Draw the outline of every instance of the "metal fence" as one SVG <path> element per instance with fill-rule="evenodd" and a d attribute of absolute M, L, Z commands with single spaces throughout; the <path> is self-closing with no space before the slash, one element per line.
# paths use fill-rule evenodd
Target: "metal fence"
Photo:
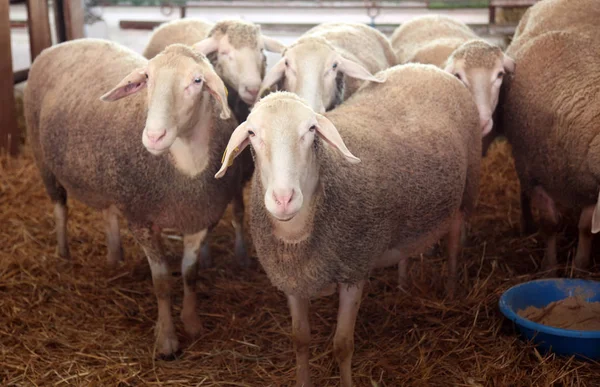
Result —
<path fill-rule="evenodd" d="M 183 0 L 88 0 L 85 2 L 91 6 L 162 6 L 166 5 L 181 6 L 201 6 L 208 3 L 214 4 L 218 3 L 223 6 L 232 5 L 250 5 L 254 4 L 259 6 L 271 3 L 286 3 L 292 6 L 317 7 L 322 5 L 357 6 L 362 6 L 367 7 L 375 5 L 385 7 L 419 6 L 433 8 L 485 8 L 489 6 L 490 0 L 278 0 L 223 0 L 213 1 Z"/>

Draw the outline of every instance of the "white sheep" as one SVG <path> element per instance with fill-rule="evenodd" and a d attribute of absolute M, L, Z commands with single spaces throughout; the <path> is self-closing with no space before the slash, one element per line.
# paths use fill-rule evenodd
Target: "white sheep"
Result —
<path fill-rule="evenodd" d="M 403 24 L 395 30 L 391 38 L 391 44 L 396 53 L 399 63 L 415 63 L 432 64 L 443 69 L 459 78 L 470 91 L 473 96 L 479 112 L 482 131 L 482 137 L 489 134 L 493 126 L 493 115 L 497 105 L 501 86 L 505 75 L 515 71 L 515 62 L 498 47 L 482 40 L 465 24 L 451 17 L 438 15 L 428 15 L 415 18 Z"/>
<path fill-rule="evenodd" d="M 248 107 L 255 103 L 266 69 L 266 57 L 263 50 L 281 54 L 285 47 L 281 42 L 263 34 L 259 25 L 242 20 L 231 19 L 219 21 L 215 25 L 201 18 L 176 20 L 163 24 L 154 31 L 144 51 L 144 56 L 149 59 L 153 57 L 170 44 L 179 43 L 191 46 L 208 57 L 217 72 L 231 91 L 230 104 L 240 123 L 247 117 Z M 248 106 L 237 107 L 236 95 Z"/>
<path fill-rule="evenodd" d="M 461 225 L 474 208 L 478 190 L 481 144 L 477 110 L 467 89 L 452 76 L 430 65 L 406 65 L 393 67 L 382 74 L 387 79 L 385 83 L 366 83 L 346 102 L 324 115 L 316 113 L 305 100 L 289 92 L 272 93 L 258 102 L 246 121 L 235 130 L 227 146 L 223 164 L 216 177 L 222 178 L 241 150 L 250 145 L 255 157 L 256 170 L 253 176 L 250 209 L 250 225 L 258 257 L 271 282 L 287 294 L 292 320 L 292 336 L 296 349 L 298 386 L 310 386 L 309 356 L 310 328 L 308 315 L 309 299 L 338 287 L 340 300 L 333 351 L 340 368 L 342 386 L 351 386 L 351 360 L 354 349 L 354 328 L 364 284 L 372 269 L 397 264 L 401 259 L 424 251 L 443 236 L 448 235 L 449 287 L 453 288 L 455 282 Z"/>
<path fill-rule="evenodd" d="M 554 269 L 557 264 L 557 238 L 560 222 L 559 208 L 580 212 L 579 239 L 574 262 L 576 268 L 584 269 L 589 265 L 593 234 L 600 230 L 600 72 L 598 64 L 600 60 L 598 23 L 600 19 L 600 8 L 597 0 L 544 0 L 529 9 L 519 24 L 517 37 L 506 50 L 518 63 L 519 71 L 508 81 L 501 105 L 499 133 L 504 134 L 510 142 L 521 187 L 522 228 L 525 233 L 534 232 L 534 220 L 530 210 L 532 205 L 539 209 L 541 228 L 548 240 L 543 264 L 544 269 Z"/>
<path fill-rule="evenodd" d="M 371 75 L 396 64 L 395 56 L 387 38 L 377 30 L 366 25 L 357 23 L 323 23 L 309 30 L 283 52 L 283 58 L 275 64 L 265 77 L 261 88 L 260 95 L 277 83 L 280 90 L 293 92 L 305 99 L 316 112 L 323 112 L 332 109 L 354 93 L 364 80 L 379 82 L 384 81 Z"/>
<path fill-rule="evenodd" d="M 67 194 L 90 206 L 104 211 L 108 234 L 109 258 L 117 260 L 121 245 L 116 214 L 120 213 L 125 217 L 134 236 L 144 250 L 151 268 L 155 291 L 158 300 L 157 351 L 160 356 L 170 357 L 177 353 L 179 345 L 171 314 L 171 273 L 162 249 L 160 229 L 174 228 L 183 232 L 184 252 L 181 268 L 184 285 L 182 318 L 186 332 L 194 336 L 202 327 L 197 315 L 195 287 L 200 246 L 207 234 L 219 221 L 229 203 L 233 200 L 236 224 L 236 252 L 245 254 L 242 229 L 244 208 L 242 194 L 244 168 L 252 163 L 249 152 L 241 156 L 246 158 L 227 180 L 217 181 L 212 177 L 219 167 L 223 150 L 236 124 L 227 106 L 225 86 L 204 56 L 183 45 L 173 45 L 149 61 L 134 52 L 109 41 L 81 39 L 57 45 L 43 51 L 32 64 L 24 97 L 24 109 L 33 153 L 47 191 L 55 206 L 59 252 L 64 256 L 68 255 L 67 234 Z M 137 93 L 146 88 L 148 93 Z"/>

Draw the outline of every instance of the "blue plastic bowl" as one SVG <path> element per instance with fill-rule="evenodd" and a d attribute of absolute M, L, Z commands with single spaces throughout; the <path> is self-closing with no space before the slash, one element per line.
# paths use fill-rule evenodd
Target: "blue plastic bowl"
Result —
<path fill-rule="evenodd" d="M 499 303 L 500 310 L 509 320 L 513 321 L 520 332 L 526 339 L 531 340 L 543 351 L 551 351 L 559 355 L 566 356 L 576 355 L 578 358 L 595 360 L 600 359 L 600 331 L 585 331 L 557 328 L 533 322 L 518 315 L 517 312 L 531 306 L 544 307 L 551 303 L 571 296 L 584 294 L 586 301 L 592 302 L 600 301 L 600 282 L 588 280 L 570 279 L 545 279 L 531 281 L 514 286 L 505 292 L 501 297 Z"/>

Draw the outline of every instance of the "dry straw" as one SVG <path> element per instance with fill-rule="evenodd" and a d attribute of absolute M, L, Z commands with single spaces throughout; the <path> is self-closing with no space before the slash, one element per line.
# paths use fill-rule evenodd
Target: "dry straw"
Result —
<path fill-rule="evenodd" d="M 293 386 L 294 356 L 289 334 L 291 324 L 284 296 L 273 288 L 259 267 L 239 271 L 232 260 L 233 235 L 229 212 L 210 237 L 215 267 L 201 272 L 197 290 L 204 329 L 196 340 L 184 336 L 181 323 L 177 322 L 183 349 L 180 359 L 170 362 L 154 360 L 153 325 L 157 314 L 148 265 L 128 233 L 124 231 L 125 263 L 112 271 L 105 266 L 105 243 L 100 215 L 71 200 L 69 228 L 72 263 L 57 257 L 51 205 L 44 191 L 28 147 L 21 157 L 0 160 L 0 378 L 2 385 L 35 385 L 138 386 L 159 384 L 189 386 Z M 483 165 L 480 202 L 470 228 L 470 237 L 461 262 L 461 277 L 457 301 L 445 301 L 443 286 L 447 262 L 440 256 L 414 258 L 410 270 L 411 287 L 406 294 L 397 289 L 395 268 L 374 272 L 358 318 L 353 369 L 356 386 L 466 386 L 597 385 L 600 375 L 599 365 L 542 355 L 531 346 L 518 340 L 497 309 L 498 298 L 509 286 L 541 276 L 538 271 L 543 252 L 539 235 L 524 237 L 518 235 L 518 185 L 508 147 L 503 143 L 495 145 Z M 337 369 L 332 356 L 332 335 L 335 325 L 337 299 L 330 297 L 312 302 L 312 373 L 316 386 L 338 386 Z M 569 229 L 570 240 L 562 238 L 560 256 L 567 265 L 560 274 L 570 276 L 599 277 L 595 274 L 574 272 L 569 268 L 574 246 L 570 241 L 576 235 Z M 175 316 L 180 312 L 182 285 L 176 262 L 173 258 Z M 181 241 L 167 237 L 169 252 L 174 258 L 181 255 Z"/>

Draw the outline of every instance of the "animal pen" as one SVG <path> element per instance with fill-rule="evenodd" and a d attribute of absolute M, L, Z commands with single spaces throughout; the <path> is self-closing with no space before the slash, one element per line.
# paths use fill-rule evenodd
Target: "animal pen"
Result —
<path fill-rule="evenodd" d="M 52 208 L 39 175 L 25 131 L 21 95 L 13 86 L 27 79 L 26 69 L 12 69 L 11 32 L 25 27 L 8 15 L 14 5 L 5 1 L 0 4 L 0 148 L 0 378 L 1 385 L 76 385 L 281 386 L 294 385 L 295 352 L 291 344 L 291 323 L 285 295 L 271 285 L 250 246 L 251 268 L 241 269 L 234 263 L 232 213 L 229 208 L 209 237 L 213 266 L 198 271 L 197 297 L 202 330 L 195 339 L 185 336 L 180 319 L 175 319 L 182 351 L 174 361 L 158 360 L 152 339 L 157 311 L 150 270 L 143 252 L 120 219 L 126 260 L 115 267 L 107 267 L 105 238 L 101 213 L 72 200 L 69 215 L 70 260 L 58 257 Z M 513 285 L 547 276 L 539 267 L 545 252 L 542 234 L 520 235 L 520 190 L 509 143 L 499 137 L 482 160 L 479 200 L 468 226 L 468 236 L 459 260 L 459 280 L 455 298 L 448 299 L 442 283 L 449 269 L 442 249 L 410 259 L 407 289 L 398 289 L 396 267 L 372 271 L 356 323 L 354 355 L 352 361 L 353 379 L 356 386 L 595 386 L 600 378 L 599 363 L 544 353 L 515 334 L 514 326 L 497 310 L 500 295 Z M 124 38 L 132 31 L 144 31 L 146 40 L 152 28 L 166 20 L 220 12 L 242 15 L 256 15 L 253 11 L 291 13 L 286 22 L 263 22 L 263 30 L 288 32 L 295 38 L 312 26 L 309 20 L 298 25 L 291 11 L 303 7 L 326 21 L 333 11 L 357 12 L 355 17 L 382 30 L 387 36 L 404 18 L 404 13 L 444 13 L 487 20 L 468 24 L 492 40 L 511 36 L 518 20 L 507 20 L 511 12 L 516 15 L 536 1 L 289 1 L 155 1 L 150 8 L 140 1 L 27 0 L 27 24 L 32 62 L 46 46 L 86 36 L 85 14 L 116 17 L 119 35 Z M 337 298 L 327 297 L 312 300 L 310 363 L 313 382 L 318 386 L 340 385 L 332 342 L 336 319 Z M 575 219 L 566 225 L 559 239 L 560 276 L 599 280 L 596 250 L 589 271 L 576 270 L 572 265 L 577 231 Z M 183 248 L 181 235 L 174 230 L 165 230 L 163 237 L 174 282 L 174 315 L 179 316 L 183 287 L 179 263 Z M 153 10 L 145 17 L 135 18 L 137 7 Z M 129 11 L 121 18 L 119 8 Z M 502 21 L 498 8 L 505 8 Z"/>

